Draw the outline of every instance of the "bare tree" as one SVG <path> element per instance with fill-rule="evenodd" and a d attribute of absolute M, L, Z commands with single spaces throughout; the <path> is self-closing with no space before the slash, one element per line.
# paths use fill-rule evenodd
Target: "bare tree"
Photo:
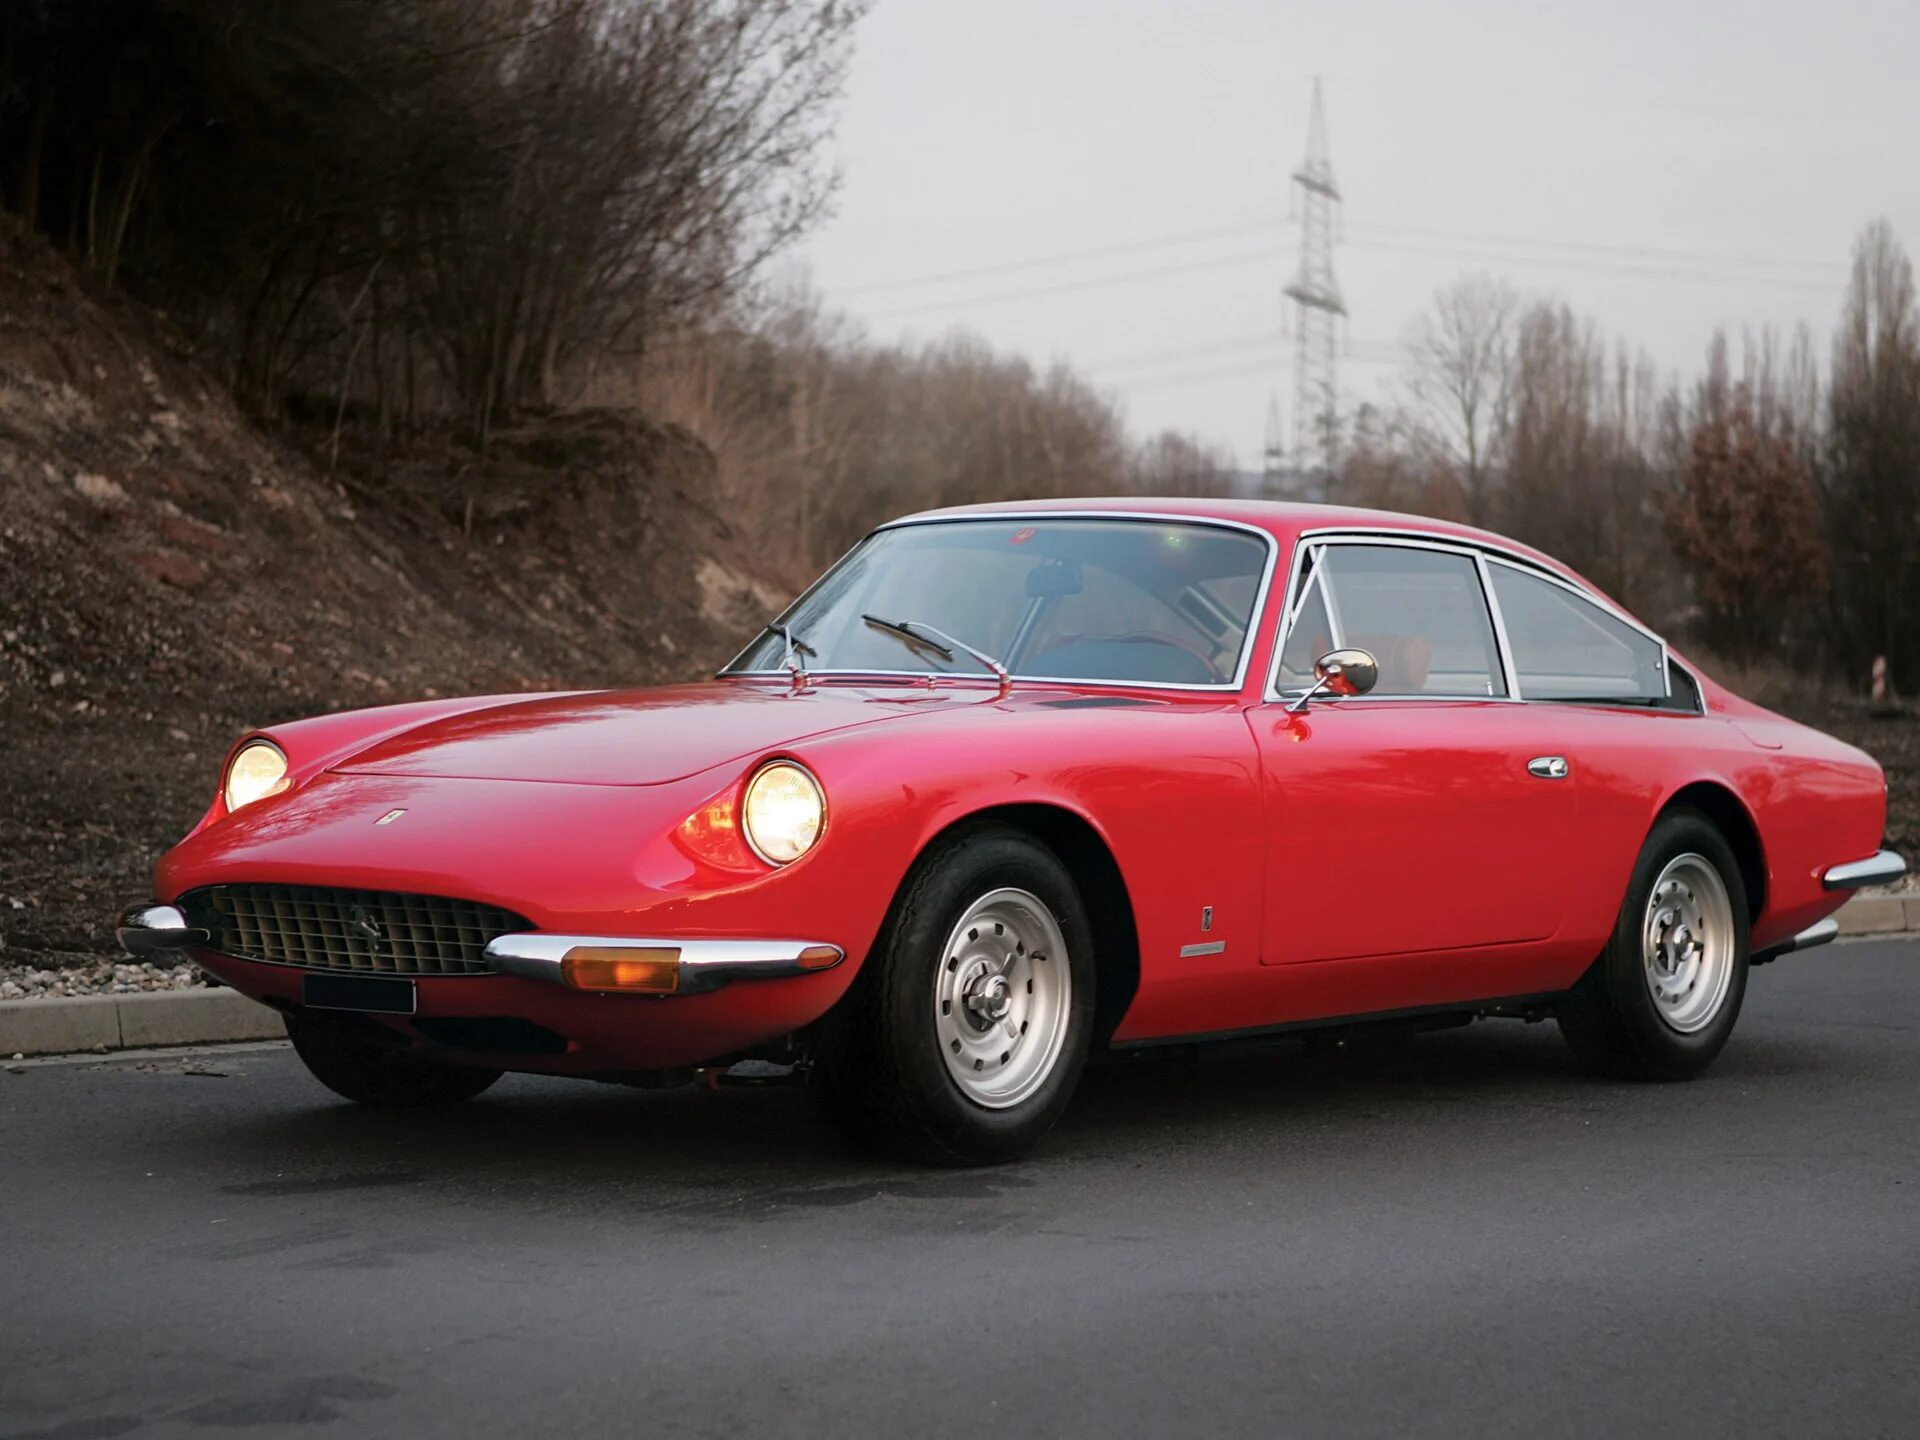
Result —
<path fill-rule="evenodd" d="M 1911 262 L 1887 221 L 1869 223 L 1856 243 L 1851 278 L 1834 347 L 1829 406 L 1829 454 L 1826 477 L 1827 511 L 1835 559 L 1832 594 L 1840 639 L 1851 669 L 1860 674 L 1873 655 L 1886 654 L 1896 677 L 1920 677 L 1920 628 L 1913 623 L 1920 598 L 1920 317 Z"/>
<path fill-rule="evenodd" d="M 1135 453 L 1123 488 L 1146 495 L 1205 496 L 1222 494 L 1233 467 L 1230 456 L 1196 436 L 1165 430 L 1145 441 Z"/>
<path fill-rule="evenodd" d="M 1509 426 L 1517 323 L 1521 309 L 1519 295 L 1507 282 L 1484 275 L 1460 279 L 1436 293 L 1431 312 L 1417 320 L 1405 343 L 1410 357 L 1404 384 L 1419 420 L 1418 435 L 1457 472 L 1469 520 L 1478 525 L 1493 523 L 1494 491 Z"/>
<path fill-rule="evenodd" d="M 0 194 L 83 262 L 161 303 L 228 360 L 243 400 L 269 411 L 316 400 L 330 417 L 363 400 L 381 417 L 459 418 L 482 437 L 495 417 L 554 402 L 565 370 L 596 351 L 643 349 L 653 335 L 738 296 L 747 278 L 822 215 L 836 184 L 823 153 L 864 0 L 88 0 L 21 0 L 0 10 Z"/>

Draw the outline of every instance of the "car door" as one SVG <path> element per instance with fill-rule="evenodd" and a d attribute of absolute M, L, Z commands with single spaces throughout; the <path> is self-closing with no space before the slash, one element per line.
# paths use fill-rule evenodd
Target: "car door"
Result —
<path fill-rule="evenodd" d="M 1269 697 L 1249 713 L 1260 755 L 1266 811 L 1264 964 L 1277 965 L 1456 952 L 1463 995 L 1476 994 L 1472 952 L 1503 950 L 1497 971 L 1512 980 L 1512 947 L 1545 943 L 1559 926 L 1559 890 L 1577 863 L 1578 778 L 1558 749 L 1551 709 L 1518 704 L 1487 588 L 1485 560 L 1470 548 L 1431 541 L 1340 538 L 1311 543 L 1300 564 Z M 1293 702 L 1312 682 L 1313 658 L 1338 645 L 1367 649 L 1379 663 L 1379 683 L 1366 697 L 1316 697 L 1296 712 Z"/>

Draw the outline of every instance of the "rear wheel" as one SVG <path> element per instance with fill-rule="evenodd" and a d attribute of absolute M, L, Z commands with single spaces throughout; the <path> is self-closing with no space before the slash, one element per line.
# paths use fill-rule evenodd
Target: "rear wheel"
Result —
<path fill-rule="evenodd" d="M 394 1108 L 429 1108 L 459 1103 L 480 1094 L 502 1076 L 498 1070 L 451 1065 L 421 1059 L 370 1029 L 368 1022 L 333 1016 L 298 1013 L 286 1015 L 286 1027 L 294 1050 L 316 1079 L 342 1097 L 363 1104 Z"/>
<path fill-rule="evenodd" d="M 1657 822 L 1639 856 L 1613 936 L 1560 1013 L 1561 1030 L 1578 1057 L 1603 1072 L 1644 1079 L 1680 1079 L 1702 1072 L 1724 1047 L 1737 1021 L 1749 969 L 1749 919 L 1746 893 L 1737 861 L 1722 834 L 1704 815 L 1685 809 L 1668 812 Z"/>
<path fill-rule="evenodd" d="M 828 1100 L 857 1139 L 892 1156 L 924 1163 L 964 1165 L 1006 1161 L 1026 1152 L 1051 1128 L 1071 1097 L 1091 1039 L 1094 980 L 1091 932 L 1076 886 L 1056 855 L 1026 833 L 1003 825 L 981 825 L 941 841 L 918 861 L 854 989 L 834 1019 L 822 1068 Z"/>

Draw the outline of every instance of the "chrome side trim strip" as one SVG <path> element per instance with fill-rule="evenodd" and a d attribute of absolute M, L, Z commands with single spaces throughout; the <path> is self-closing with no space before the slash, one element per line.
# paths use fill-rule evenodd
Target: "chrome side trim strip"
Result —
<path fill-rule="evenodd" d="M 1838 920 L 1829 916 L 1786 940 L 1755 955 L 1750 963 L 1759 964 L 1776 959 L 1784 955 L 1821 946 L 1834 940 L 1839 934 Z"/>
<path fill-rule="evenodd" d="M 130 955 L 143 958 L 210 943 L 211 936 L 209 930 L 189 925 L 186 916 L 174 906 L 149 903 L 128 909 L 121 916 L 115 932 L 121 946 Z"/>
<path fill-rule="evenodd" d="M 1183 958 L 1188 958 L 1219 954 L 1225 952 L 1226 944 L 1223 940 L 1185 945 L 1180 948 L 1179 955 Z"/>
<path fill-rule="evenodd" d="M 1907 871 L 1906 861 L 1893 851 L 1881 850 L 1871 857 L 1830 867 L 1822 874 L 1823 884 L 1827 890 L 1855 889 L 1871 885 L 1889 883 L 1902 877 Z"/>
<path fill-rule="evenodd" d="M 766 979 L 818 973 L 839 964 L 845 957 L 842 948 L 825 943 L 783 940 L 683 939 L 657 937 L 615 937 L 528 932 L 498 936 L 487 945 L 483 956 L 496 971 L 564 985 L 561 965 L 567 953 L 576 948 L 678 951 L 680 978 L 678 995 L 715 990 L 737 979 Z M 833 949 L 837 958 L 827 964 L 803 964 L 799 956 L 809 949 Z"/>

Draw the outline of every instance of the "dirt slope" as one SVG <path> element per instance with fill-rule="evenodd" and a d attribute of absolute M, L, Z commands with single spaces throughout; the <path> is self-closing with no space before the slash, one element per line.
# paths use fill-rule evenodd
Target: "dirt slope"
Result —
<path fill-rule="evenodd" d="M 731 526 L 700 500 L 711 459 L 691 438 L 612 411 L 553 416 L 499 437 L 484 457 L 445 446 L 388 464 L 375 487 L 349 447 L 331 476 L 293 445 L 255 428 L 159 318 L 96 290 L 35 238 L 0 228 L 0 939 L 6 961 L 107 951 L 115 906 L 144 895 L 151 860 L 200 813 L 228 741 L 239 729 L 289 716 L 426 695 L 654 681 L 710 672 L 790 593 L 795 577 L 764 574 Z"/>

